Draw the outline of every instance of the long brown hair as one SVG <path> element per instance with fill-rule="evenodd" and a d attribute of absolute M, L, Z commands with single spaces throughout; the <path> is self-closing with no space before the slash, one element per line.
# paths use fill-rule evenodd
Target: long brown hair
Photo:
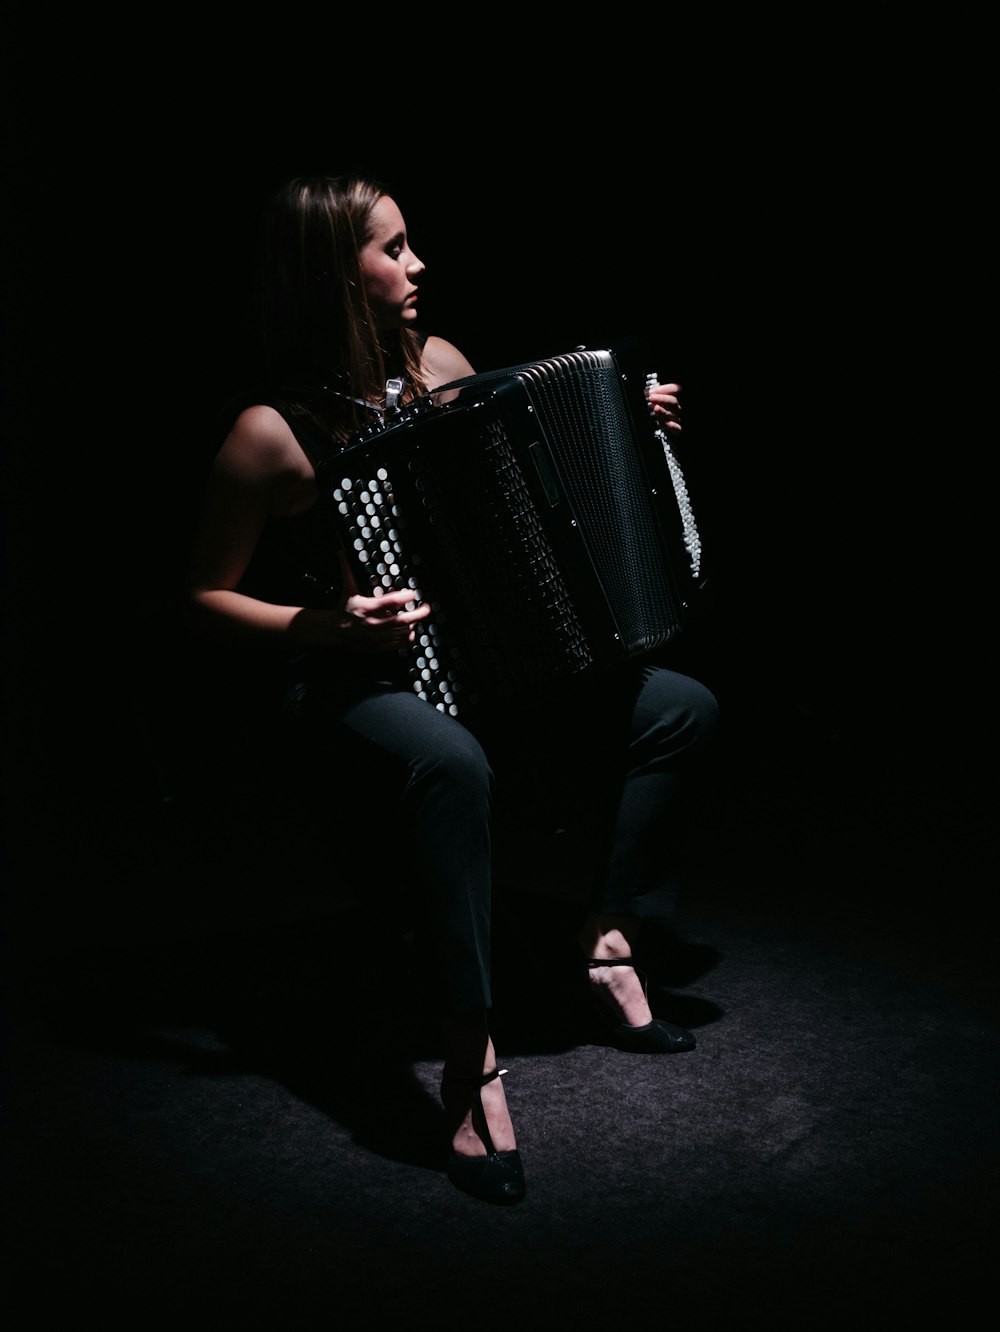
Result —
<path fill-rule="evenodd" d="M 369 306 L 358 255 L 371 236 L 371 217 L 375 204 L 389 192 L 378 180 L 358 175 L 336 176 L 314 175 L 291 179 L 273 196 L 263 222 L 259 306 L 264 353 L 270 379 L 311 413 L 342 422 L 335 432 L 342 435 L 372 420 L 353 400 L 382 401 L 388 375 L 402 374 L 406 380 L 404 401 L 425 391 L 421 376 L 421 336 L 409 328 L 379 333 Z M 321 390 L 337 397 L 332 409 L 319 407 Z"/>

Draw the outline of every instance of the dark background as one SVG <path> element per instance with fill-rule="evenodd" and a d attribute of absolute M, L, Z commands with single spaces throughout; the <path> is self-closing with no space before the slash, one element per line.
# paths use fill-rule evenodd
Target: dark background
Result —
<path fill-rule="evenodd" d="M 83 110 L 20 107 L 13 123 L 9 205 L 6 465 L 9 718 L 14 805 L 154 792 L 160 760 L 174 761 L 176 613 L 191 527 L 226 403 L 244 384 L 252 243 L 264 198 L 292 173 L 359 166 L 382 177 L 399 200 L 426 268 L 421 323 L 457 343 L 480 370 L 639 334 L 661 374 L 684 384 L 683 457 L 705 542 L 713 609 L 687 646 L 733 719 L 748 718 L 758 733 L 809 725 L 852 785 L 887 764 L 901 782 L 963 794 L 978 778 L 969 738 L 984 727 L 986 486 L 968 413 L 974 373 L 950 299 L 956 265 L 969 262 L 942 227 L 956 206 L 939 163 L 929 192 L 924 158 L 937 130 L 932 107 L 913 101 L 905 134 L 881 106 L 849 121 L 821 96 L 791 104 L 771 94 L 718 118 L 692 96 L 670 99 L 658 88 L 606 108 L 597 82 L 575 110 L 553 85 L 537 105 L 511 96 L 533 73 L 522 55 L 514 73 L 498 63 L 450 80 L 439 57 L 401 123 L 347 115 L 364 90 L 349 86 L 325 115 L 228 106 L 226 66 L 213 115 L 188 100 L 183 116 L 138 69 L 105 89 L 97 79 Z M 144 733 L 166 717 L 166 751 Z"/>
<path fill-rule="evenodd" d="M 481 1311 L 479 1282 L 505 1293 L 496 1316 L 522 1306 L 513 1270 L 556 1282 L 545 1225 L 588 1246 L 571 1275 L 582 1318 L 636 1292 L 658 1313 L 691 1273 L 689 1312 L 764 1310 L 785 1260 L 797 1267 L 798 1325 L 835 1324 L 877 1290 L 884 1315 L 934 1299 L 950 1312 L 981 1279 L 990 1226 L 996 992 L 992 871 L 992 496 L 984 429 L 972 407 L 987 367 L 974 310 L 983 284 L 983 191 L 974 78 L 945 91 L 946 49 L 916 51 L 909 33 L 724 30 L 697 37 L 622 19 L 539 40 L 529 17 L 465 41 L 375 14 L 335 42 L 290 18 L 252 47 L 227 31 L 208 43 L 197 17 L 173 12 L 149 28 L 14 33 L 6 57 L 5 437 L 6 931 L 25 1289 L 67 1272 L 94 1303 L 199 1299 L 224 1311 L 241 1291 L 252 1322 L 259 1289 L 297 1309 L 302 1290 L 391 1288 L 409 1314 L 415 1272 L 448 1290 L 450 1253 L 466 1253 L 462 1326 Z M 363 985 L 376 941 L 394 958 L 395 930 L 346 939 L 311 914 L 331 885 L 322 829 L 308 828 L 310 881 L 282 838 L 284 806 L 232 731 L 228 687 L 183 630 L 180 602 L 191 527 L 226 403 L 243 385 L 251 247 L 260 206 L 289 175 L 353 165 L 380 175 L 398 198 L 423 261 L 421 320 L 485 369 L 634 334 L 647 337 L 657 371 L 684 384 L 682 453 L 712 574 L 709 610 L 684 638 L 683 660 L 718 693 L 725 725 L 722 756 L 681 918 L 703 963 L 682 973 L 702 1058 L 681 1071 L 626 1068 L 590 1045 L 552 1052 L 514 1038 L 537 1206 L 515 1209 L 511 1244 L 496 1244 L 496 1215 L 468 1217 L 389 1149 L 368 1100 L 313 1094 L 317 988 L 332 987 L 343 1033 L 364 1037 L 340 980 L 350 962 Z M 267 1034 L 287 1022 L 306 1055 L 297 1080 L 260 1057 L 256 1020 Z M 587 1172 L 632 1186 L 607 1195 L 624 1241 L 615 1249 Z M 535 978 L 548 966 L 516 931 L 505 966 Z M 610 1242 L 616 1285 L 589 1299 Z M 803 1101 L 820 1126 L 798 1137 Z M 668 1079 L 670 1132 L 656 1119 Z M 614 1160 L 621 1132 L 636 1160 Z M 383 1262 L 385 1234 L 403 1256 Z M 345 1259 L 330 1271 L 331 1235 Z"/>

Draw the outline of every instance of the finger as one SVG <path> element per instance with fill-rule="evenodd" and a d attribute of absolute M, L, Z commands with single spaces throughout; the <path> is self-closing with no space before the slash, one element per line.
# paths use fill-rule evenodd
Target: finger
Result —
<path fill-rule="evenodd" d="M 383 607 L 390 607 L 393 613 L 420 599 L 420 593 L 413 589 L 391 589 L 377 599 Z"/>

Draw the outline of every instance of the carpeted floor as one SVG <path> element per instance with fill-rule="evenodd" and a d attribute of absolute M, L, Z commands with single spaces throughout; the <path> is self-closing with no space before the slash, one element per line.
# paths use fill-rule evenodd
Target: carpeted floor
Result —
<path fill-rule="evenodd" d="M 679 928 L 642 939 L 658 1010 L 696 1031 L 697 1050 L 669 1057 L 629 1056 L 605 1045 L 591 1023 L 571 942 L 576 904 L 525 879 L 498 885 L 496 1035 L 529 1183 L 521 1206 L 496 1210 L 456 1193 L 443 1175 L 439 1047 L 422 999 L 420 965 L 407 939 L 323 892 L 321 857 L 306 893 L 293 864 L 281 890 L 262 890 L 252 874 L 206 891 L 204 828 L 178 811 L 104 836 L 83 811 L 64 829 L 63 848 L 18 915 L 11 985 L 12 1298 L 30 1312 L 16 1326 L 46 1326 L 69 1300 L 76 1321 L 145 1328 L 204 1318 L 217 1326 L 315 1328 L 368 1318 L 449 1328 L 506 1327 L 542 1316 L 582 1328 L 620 1319 L 822 1328 L 916 1317 L 970 1319 L 990 1288 L 997 1161 L 998 1014 L 990 917 L 976 913 L 986 824 L 971 786 L 930 793 L 888 759 L 845 797 L 828 758 L 836 739 L 811 732 L 785 739 L 751 772 L 739 744 L 699 832 Z M 101 886 L 70 891 L 67 880 L 100 864 Z"/>

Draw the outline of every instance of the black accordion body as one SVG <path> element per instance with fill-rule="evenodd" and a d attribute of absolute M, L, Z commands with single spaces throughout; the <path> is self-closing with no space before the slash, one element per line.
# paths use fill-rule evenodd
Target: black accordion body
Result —
<path fill-rule="evenodd" d="M 359 436 L 331 463 L 329 498 L 360 589 L 412 588 L 415 602 L 430 602 L 431 615 L 416 625 L 417 641 L 406 651 L 414 691 L 440 710 L 463 718 L 480 707 L 540 700 L 570 678 L 604 671 L 665 644 L 680 632 L 700 578 L 700 546 L 681 471 L 645 400 L 645 385 L 656 376 L 637 374 L 625 364 L 623 351 L 578 349 L 570 354 L 453 381 Z"/>

